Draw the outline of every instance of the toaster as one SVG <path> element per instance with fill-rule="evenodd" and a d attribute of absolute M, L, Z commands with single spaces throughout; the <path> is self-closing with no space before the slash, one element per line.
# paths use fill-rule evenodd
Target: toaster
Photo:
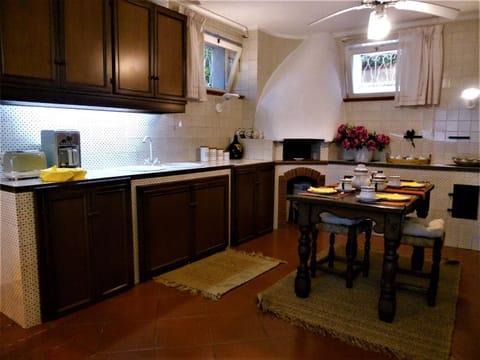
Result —
<path fill-rule="evenodd" d="M 41 169 L 45 169 L 47 167 L 47 163 L 45 153 L 41 151 L 6 151 L 3 156 L 3 174 L 6 178 L 15 180 L 17 179 L 26 178 L 39 177 Z"/>

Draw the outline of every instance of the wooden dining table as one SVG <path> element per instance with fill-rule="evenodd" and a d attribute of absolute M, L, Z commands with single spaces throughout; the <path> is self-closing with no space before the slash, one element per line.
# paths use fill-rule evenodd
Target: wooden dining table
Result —
<path fill-rule="evenodd" d="M 378 311 L 379 319 L 386 322 L 392 322 L 395 316 L 396 308 L 396 290 L 395 281 L 398 264 L 398 256 L 397 252 L 402 234 L 402 225 L 407 214 L 416 212 L 417 216 L 424 218 L 428 215 L 430 196 L 430 192 L 435 188 L 433 184 L 428 183 L 421 189 L 399 189 L 387 188 L 383 191 L 390 193 L 409 194 L 410 198 L 405 201 L 390 201 L 360 202 L 357 198 L 359 192 L 339 193 L 331 195 L 315 194 L 306 192 L 286 196 L 289 200 L 297 203 L 298 215 L 298 222 L 300 233 L 298 248 L 299 263 L 295 280 L 295 292 L 298 297 L 304 298 L 308 297 L 311 289 L 311 281 L 308 261 L 310 256 L 312 241 L 312 233 L 316 236 L 315 225 L 321 221 L 320 213 L 328 212 L 338 216 L 354 219 L 371 219 L 374 223 L 374 232 L 384 235 L 384 251 L 380 295 L 378 303 Z M 424 256 L 418 253 L 413 256 Z"/>

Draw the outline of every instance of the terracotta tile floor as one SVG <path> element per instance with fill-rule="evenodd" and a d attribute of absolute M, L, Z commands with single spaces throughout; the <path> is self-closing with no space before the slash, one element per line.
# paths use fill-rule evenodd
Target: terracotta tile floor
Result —
<path fill-rule="evenodd" d="M 289 261 L 227 294 L 217 302 L 208 300 L 149 281 L 138 285 L 129 291 L 58 320 L 29 329 L 23 329 L 4 316 L 0 314 L 0 359 L 161 359 L 180 358 L 203 359 L 342 359 L 346 358 L 375 359 L 387 359 L 384 355 L 365 351 L 345 344 L 329 336 L 318 336 L 261 312 L 256 308 L 256 294 L 268 287 L 297 267 L 297 248 L 298 230 L 295 225 L 290 226 L 244 244 L 238 248 L 248 251 L 255 251 Z M 452 349 L 452 359 L 476 359 L 480 349 L 478 338 L 480 331 L 480 252 L 449 248 L 444 248 L 443 256 L 460 260 L 462 264 L 462 274 Z M 382 249 L 382 243 L 380 238 L 376 238 L 372 247 Z M 322 237 L 318 247 L 323 248 L 327 246 L 326 239 Z"/>

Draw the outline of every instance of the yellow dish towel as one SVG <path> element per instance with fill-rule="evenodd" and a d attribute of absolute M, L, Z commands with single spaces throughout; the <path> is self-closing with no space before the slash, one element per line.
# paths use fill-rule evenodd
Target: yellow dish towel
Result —
<path fill-rule="evenodd" d="M 85 178 L 87 171 L 83 169 L 79 168 L 59 168 L 54 166 L 49 168 L 41 170 L 40 173 L 40 178 L 45 182 L 61 182 L 75 180 L 81 180 Z"/>

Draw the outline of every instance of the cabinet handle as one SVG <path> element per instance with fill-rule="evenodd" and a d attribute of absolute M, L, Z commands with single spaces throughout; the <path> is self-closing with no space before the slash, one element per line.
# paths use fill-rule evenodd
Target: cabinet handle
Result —
<path fill-rule="evenodd" d="M 191 202 L 187 205 L 190 207 L 196 207 L 198 204 L 198 202 Z"/>
<path fill-rule="evenodd" d="M 100 212 L 96 211 L 91 212 L 87 213 L 87 216 L 91 217 L 100 215 Z"/>

